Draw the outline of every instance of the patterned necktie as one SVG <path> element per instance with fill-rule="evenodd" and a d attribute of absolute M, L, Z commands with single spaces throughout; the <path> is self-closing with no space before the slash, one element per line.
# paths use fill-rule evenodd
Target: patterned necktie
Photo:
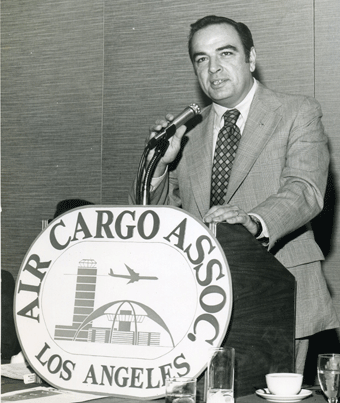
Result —
<path fill-rule="evenodd" d="M 240 131 L 236 123 L 240 114 L 240 112 L 236 109 L 226 111 L 224 115 L 224 125 L 219 132 L 216 144 L 215 152 L 212 171 L 211 190 L 211 206 L 224 204 L 224 197 L 225 197 L 233 163 L 241 136 Z"/>

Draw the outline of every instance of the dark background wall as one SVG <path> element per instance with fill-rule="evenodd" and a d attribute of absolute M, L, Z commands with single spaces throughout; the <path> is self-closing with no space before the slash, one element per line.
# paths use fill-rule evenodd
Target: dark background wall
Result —
<path fill-rule="evenodd" d="M 11 272 L 16 277 L 25 253 L 41 230 L 41 222 L 52 217 L 58 201 L 69 198 L 83 198 L 96 204 L 127 205 L 127 192 L 135 175 L 149 127 L 156 118 L 169 111 L 177 113 L 194 101 L 204 106 L 205 102 L 199 89 L 187 53 L 187 37 L 189 24 L 207 14 L 223 15 L 246 23 L 252 31 L 258 56 L 256 76 L 269 87 L 277 90 L 314 96 L 320 101 L 324 112 L 324 124 L 330 140 L 332 159 L 331 171 L 325 211 L 314 224 L 320 235 L 318 240 L 327 257 L 324 269 L 340 315 L 340 222 L 339 209 L 340 137 L 337 132 L 340 125 L 340 75 L 338 67 L 340 62 L 340 32 L 338 28 L 340 17 L 340 4 L 338 0 L 231 0 L 227 1 L 187 0 L 66 0 L 2 1 L 2 249 L 2 268 Z"/>

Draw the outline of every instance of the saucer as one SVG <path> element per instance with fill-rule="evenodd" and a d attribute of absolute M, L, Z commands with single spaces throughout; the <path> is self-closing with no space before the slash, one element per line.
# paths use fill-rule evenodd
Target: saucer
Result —
<path fill-rule="evenodd" d="M 311 390 L 304 389 L 301 389 L 300 393 L 295 395 L 286 395 L 288 396 L 281 395 L 277 395 L 271 394 L 267 388 L 263 389 L 260 389 L 256 390 L 256 394 L 261 397 L 265 398 L 267 401 L 272 402 L 278 403 L 285 402 L 293 403 L 298 402 L 307 397 L 313 394 Z M 266 391 L 267 393 L 263 392 Z"/>

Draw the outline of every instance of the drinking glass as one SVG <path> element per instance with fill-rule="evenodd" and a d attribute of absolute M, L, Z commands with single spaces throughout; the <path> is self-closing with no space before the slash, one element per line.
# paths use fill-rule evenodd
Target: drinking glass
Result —
<path fill-rule="evenodd" d="M 197 382 L 195 378 L 181 377 L 166 378 L 166 390 L 165 403 L 196 403 L 196 386 Z"/>
<path fill-rule="evenodd" d="M 234 403 L 234 376 L 235 354 L 234 348 L 224 346 L 226 347 L 213 349 L 211 357 L 208 364 L 207 379 L 207 403 Z"/>
<path fill-rule="evenodd" d="M 339 388 L 340 374 L 340 354 L 318 354 L 317 370 L 319 382 L 323 392 L 327 397 L 329 403 L 337 403 L 338 401 Z"/>

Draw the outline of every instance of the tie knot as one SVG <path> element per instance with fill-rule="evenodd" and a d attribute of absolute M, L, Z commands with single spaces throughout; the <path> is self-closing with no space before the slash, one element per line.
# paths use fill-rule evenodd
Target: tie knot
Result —
<path fill-rule="evenodd" d="M 223 116 L 224 118 L 224 126 L 235 125 L 237 121 L 240 114 L 240 112 L 236 109 L 231 109 L 227 111 L 226 111 Z"/>

